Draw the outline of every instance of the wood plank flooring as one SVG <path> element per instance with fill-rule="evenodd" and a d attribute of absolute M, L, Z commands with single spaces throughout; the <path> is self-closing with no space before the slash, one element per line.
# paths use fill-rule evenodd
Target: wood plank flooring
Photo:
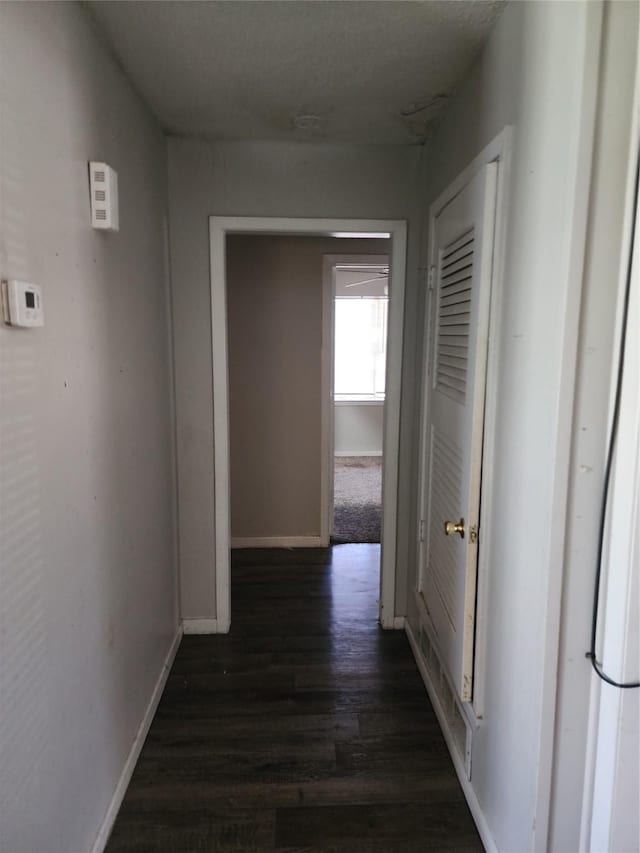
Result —
<path fill-rule="evenodd" d="M 233 553 L 232 586 L 232 628 L 229 635 L 184 637 L 108 845 L 109 853 L 268 851 L 350 851 L 460 851 L 479 851 L 483 849 L 403 631 L 383 632 L 377 624 L 379 545 L 345 545 L 327 549 L 239 551 Z"/>

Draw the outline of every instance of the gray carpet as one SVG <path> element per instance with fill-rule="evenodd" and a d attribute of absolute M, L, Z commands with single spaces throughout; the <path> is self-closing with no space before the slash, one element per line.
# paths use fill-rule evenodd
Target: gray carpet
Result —
<path fill-rule="evenodd" d="M 334 479 L 334 515 L 332 540 L 333 544 L 356 543 L 379 543 L 381 527 L 381 495 L 382 457 L 336 457 Z"/>

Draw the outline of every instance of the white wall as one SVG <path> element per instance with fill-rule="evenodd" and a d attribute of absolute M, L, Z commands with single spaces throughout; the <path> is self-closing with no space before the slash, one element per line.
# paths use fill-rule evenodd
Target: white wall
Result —
<path fill-rule="evenodd" d="M 598 655 L 608 676 L 621 682 L 636 683 L 640 680 L 640 627 L 638 623 L 638 610 L 640 599 L 640 449 L 637 441 L 640 430 L 640 267 L 636 264 L 628 327 L 627 357 L 620 416 L 620 425 L 611 491 L 609 537 L 605 550 Z M 592 851 L 637 851 L 640 847 L 640 761 L 640 689 L 618 689 L 597 681 L 592 694 L 591 715 L 593 762 L 589 762 L 587 783 L 592 802 L 591 819 L 583 848 Z M 640 248 L 640 226 L 635 240 Z"/>
<path fill-rule="evenodd" d="M 0 275 L 32 280 L 43 287 L 46 327 L 34 331 L 0 329 L 0 850 L 12 853 L 86 853 L 93 844 L 176 631 L 176 582 L 174 561 L 171 398 L 164 233 L 166 147 L 163 137 L 98 39 L 82 7 L 69 3 L 4 3 L 0 5 Z M 103 234 L 90 229 L 87 160 L 104 159 L 119 172 L 121 233 Z"/>
<path fill-rule="evenodd" d="M 587 828 L 590 824 L 593 750 L 589 739 L 599 727 L 608 742 L 616 740 L 616 724 L 592 723 L 598 715 L 599 696 L 609 703 L 620 691 L 595 683 L 595 676 L 585 656 L 590 640 L 594 579 L 609 419 L 609 404 L 614 362 L 615 333 L 618 302 L 616 295 L 627 259 L 623 223 L 631 187 L 630 164 L 631 118 L 638 110 L 638 95 L 633 93 L 636 74 L 638 35 L 638 3 L 611 3 L 604 6 L 603 45 L 600 61 L 600 84 L 590 199 L 591 211 L 588 220 L 575 391 L 575 411 L 573 427 L 562 602 L 562 626 L 558 662 L 558 691 L 549 848 L 560 851 L 575 848 L 580 837 L 580 849 L 623 850 L 634 848 L 619 845 L 590 847 Z M 608 597 L 603 586 L 601 626 L 621 626 L 620 612 L 611 622 L 606 620 L 604 607 Z M 606 808 L 601 786 L 598 809 Z M 610 774 L 601 774 L 600 785 L 611 780 Z M 633 786 L 627 784 L 627 793 L 632 794 Z M 636 703 L 636 733 L 639 726 Z M 632 741 L 627 755 L 634 753 Z M 632 471 L 631 459 L 625 465 Z M 616 795 L 619 805 L 625 799 Z"/>
<path fill-rule="evenodd" d="M 418 269 L 418 195 L 421 173 L 421 148 L 239 142 L 211 144 L 202 141 L 169 138 L 169 180 L 172 281 L 175 351 L 180 527 L 182 615 L 186 618 L 215 618 L 215 594 L 212 383 L 208 219 L 209 215 L 409 219 L 408 269 Z M 413 422 L 416 275 L 407 282 L 404 387 L 408 392 L 402 402 L 400 476 L 408 486 Z M 408 520 L 410 505 L 409 489 L 403 485 L 399 497 L 399 524 L 398 563 L 401 568 L 397 586 L 396 612 L 402 612 L 406 591 L 406 554 L 410 534 Z"/>
<path fill-rule="evenodd" d="M 597 69 L 598 43 L 590 43 L 591 23 L 600 14 L 598 4 L 546 3 L 509 3 L 478 60 L 428 146 L 426 203 L 431 202 L 506 124 L 514 126 L 514 145 L 508 208 L 508 227 L 500 326 L 491 333 L 499 354 L 496 445 L 497 455 L 490 474 L 493 484 L 490 525 L 480 533 L 488 560 L 488 575 L 480 579 L 489 597 L 485 658 L 486 709 L 473 738 L 471 786 L 491 842 L 501 851 L 525 851 L 546 848 L 558 616 L 564 523 L 562 501 L 566 499 L 567 456 L 558 449 L 566 445 L 572 382 L 570 350 L 575 343 L 577 316 L 573 251 L 585 198 L 578 205 L 576 193 L 589 144 L 588 110 L 583 112 L 583 84 L 593 83 L 591 71 Z M 418 618 L 413 600 L 416 560 L 412 555 L 409 594 L 409 619 L 415 630 Z"/>
<path fill-rule="evenodd" d="M 634 246 L 616 454 L 612 475 L 609 525 L 602 582 L 602 604 L 599 618 L 601 642 L 599 657 L 608 676 L 621 682 L 638 684 L 640 680 L 640 627 L 638 616 L 640 597 L 640 427 L 640 205 L 636 199 Z M 599 681 L 593 693 L 592 723 L 597 720 L 596 753 L 592 769 L 593 809 L 589 850 L 634 851 L 640 849 L 640 705 L 640 688 L 615 690 Z M 633 104 L 634 121 L 632 149 L 627 186 L 628 198 L 632 193 L 639 150 L 638 133 L 640 129 L 640 58 L 636 50 L 636 83 Z M 638 18 L 637 10 L 620 14 L 616 27 L 621 38 L 614 44 L 618 51 L 612 59 L 619 63 L 620 49 L 628 56 L 629 38 L 637 47 Z M 620 303 L 626 284 L 627 246 L 624 240 Z M 626 84 L 628 77 L 622 77 L 622 86 Z"/>
<path fill-rule="evenodd" d="M 336 455 L 341 456 L 364 455 L 381 455 L 383 447 L 383 433 L 384 403 L 371 401 L 363 402 L 349 402 L 343 401 L 334 404 L 334 450 Z"/>

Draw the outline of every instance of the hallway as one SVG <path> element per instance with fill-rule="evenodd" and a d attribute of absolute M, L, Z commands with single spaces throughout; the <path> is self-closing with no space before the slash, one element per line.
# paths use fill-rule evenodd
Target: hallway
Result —
<path fill-rule="evenodd" d="M 233 553 L 232 592 L 233 619 L 230 635 L 184 637 L 109 843 L 108 851 L 241 851 L 282 850 L 366 851 L 483 850 L 403 631 L 382 632 L 377 623 L 379 545 L 343 545 L 330 549 L 239 551 Z"/>

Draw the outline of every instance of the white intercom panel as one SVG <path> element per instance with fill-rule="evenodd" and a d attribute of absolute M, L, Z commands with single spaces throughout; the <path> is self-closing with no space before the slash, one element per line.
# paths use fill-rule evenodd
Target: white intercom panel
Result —
<path fill-rule="evenodd" d="M 29 282 L 15 279 L 2 282 L 2 301 L 4 320 L 9 325 L 21 327 L 42 327 L 44 323 L 42 296 L 40 287 Z"/>

